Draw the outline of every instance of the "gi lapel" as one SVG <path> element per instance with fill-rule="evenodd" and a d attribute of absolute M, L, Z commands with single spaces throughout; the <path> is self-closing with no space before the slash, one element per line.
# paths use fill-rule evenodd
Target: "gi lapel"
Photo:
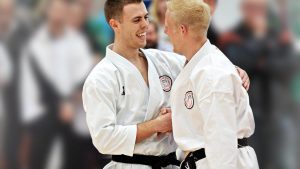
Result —
<path fill-rule="evenodd" d="M 122 70 L 126 69 L 128 72 L 132 73 L 135 78 L 139 83 L 142 88 L 148 88 L 148 87 L 143 78 L 141 74 L 137 68 L 129 61 L 122 56 L 111 50 L 113 45 L 109 45 L 106 50 L 106 56 L 116 67 L 117 68 L 122 71 Z M 129 85 L 131 84 L 127 84 L 125 85 Z M 125 89 L 126 91 L 126 86 Z M 142 91 L 144 91 L 143 89 Z"/>
<path fill-rule="evenodd" d="M 149 89 L 149 100 L 147 109 L 147 113 L 145 117 L 145 121 L 152 119 L 157 116 L 159 110 L 161 105 L 162 105 L 164 97 L 164 94 L 161 88 L 160 79 L 159 81 L 159 76 L 155 67 L 151 59 L 146 55 L 148 55 L 143 49 L 142 51 L 147 58 L 148 66 L 148 71 Z"/>
<path fill-rule="evenodd" d="M 192 71 L 199 62 L 210 50 L 212 46 L 209 40 L 207 40 L 205 44 L 202 47 L 192 58 L 185 66 L 178 76 L 173 85 L 173 88 L 171 94 L 171 99 L 170 97 L 171 102 L 173 102 L 174 96 L 178 88 L 180 88 L 179 84 L 180 86 L 184 80 L 185 81 L 188 80 Z"/>

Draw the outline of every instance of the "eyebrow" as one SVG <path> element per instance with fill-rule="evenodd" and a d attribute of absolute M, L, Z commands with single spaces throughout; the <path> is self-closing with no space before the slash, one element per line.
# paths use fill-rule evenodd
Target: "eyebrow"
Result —
<path fill-rule="evenodd" d="M 146 16 L 149 16 L 149 13 L 146 13 L 143 17 L 141 16 L 137 16 L 132 18 L 132 20 L 138 19 L 142 18 Z"/>

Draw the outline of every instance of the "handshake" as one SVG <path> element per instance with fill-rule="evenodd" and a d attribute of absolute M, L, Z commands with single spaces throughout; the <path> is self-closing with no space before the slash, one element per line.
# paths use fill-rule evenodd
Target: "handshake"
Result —
<path fill-rule="evenodd" d="M 137 129 L 138 127 L 137 132 L 136 143 L 138 143 L 148 138 L 154 134 L 157 134 L 158 139 L 159 138 L 163 136 L 165 134 L 172 132 L 172 116 L 171 109 L 169 108 L 162 108 L 159 113 L 159 114 L 156 118 L 146 122 L 138 124 Z"/>
<path fill-rule="evenodd" d="M 154 119 L 155 123 L 155 127 L 158 134 L 172 132 L 172 112 L 170 108 L 161 108 L 160 112 L 158 117 Z"/>

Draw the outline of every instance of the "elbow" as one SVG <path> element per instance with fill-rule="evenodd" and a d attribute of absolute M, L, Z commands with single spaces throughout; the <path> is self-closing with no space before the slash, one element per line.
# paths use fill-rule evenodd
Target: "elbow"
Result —
<path fill-rule="evenodd" d="M 111 138 L 107 136 L 103 130 L 106 130 L 104 129 L 100 129 L 102 130 L 97 133 L 98 134 L 93 134 L 91 133 L 93 143 L 97 150 L 102 154 L 112 154 L 111 150 L 111 146 L 110 142 Z"/>
<path fill-rule="evenodd" d="M 93 143 L 96 148 L 98 151 L 99 152 L 102 154 L 106 154 L 107 155 L 111 154 L 111 153 L 107 147 L 108 146 L 104 146 L 100 144 L 95 141 L 94 140 L 93 138 Z"/>
<path fill-rule="evenodd" d="M 134 137 L 136 133 L 135 130 L 136 126 L 107 126 L 108 127 L 103 127 L 96 130 L 94 130 L 98 132 L 91 132 L 92 136 L 93 143 L 94 145 L 100 153 L 105 154 L 116 155 L 120 155 L 122 154 L 132 156 L 133 154 L 135 143 L 135 136 L 133 139 L 133 135 Z"/>

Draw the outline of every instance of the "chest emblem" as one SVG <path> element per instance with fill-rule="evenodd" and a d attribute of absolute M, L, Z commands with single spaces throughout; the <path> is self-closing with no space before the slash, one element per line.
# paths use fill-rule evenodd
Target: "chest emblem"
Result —
<path fill-rule="evenodd" d="M 194 105 L 194 101 L 193 92 L 191 91 L 187 91 L 189 92 L 186 92 L 184 100 L 184 103 L 187 109 L 192 109 Z"/>
<path fill-rule="evenodd" d="M 171 90 L 172 86 L 172 80 L 169 76 L 165 75 L 159 77 L 161 84 L 161 85 L 163 89 L 163 91 L 168 92 Z"/>

